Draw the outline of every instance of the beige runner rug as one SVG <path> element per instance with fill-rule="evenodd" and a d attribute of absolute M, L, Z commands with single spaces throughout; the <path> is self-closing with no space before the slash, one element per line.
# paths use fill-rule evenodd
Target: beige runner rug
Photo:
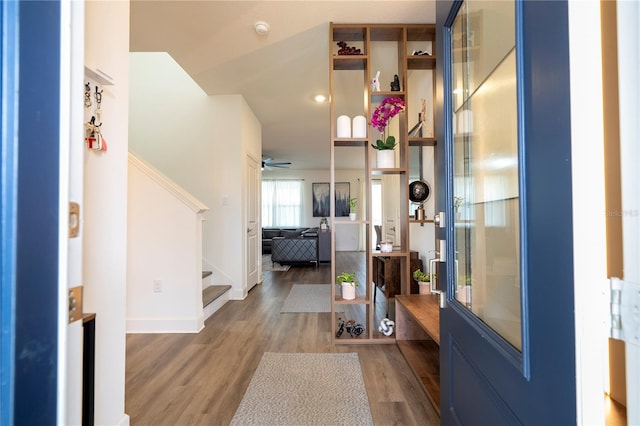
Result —
<path fill-rule="evenodd" d="M 235 425 L 373 425 L 372 417 L 357 353 L 328 353 L 324 354 L 312 353 L 273 353 L 267 352 L 263 356 L 245 394 L 231 423 Z"/>
<path fill-rule="evenodd" d="M 300 312 L 331 312 L 331 284 L 294 284 L 285 300 L 281 309 L 281 313 Z"/>

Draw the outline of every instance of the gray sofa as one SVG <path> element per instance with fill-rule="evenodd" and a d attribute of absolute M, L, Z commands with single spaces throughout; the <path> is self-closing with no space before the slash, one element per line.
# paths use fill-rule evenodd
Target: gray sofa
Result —
<path fill-rule="evenodd" d="M 310 228 L 302 231 L 293 231 L 285 232 L 280 236 L 276 236 L 272 237 L 271 246 L 271 257 L 272 261 L 282 264 L 305 263 L 310 262 L 317 264 L 318 260 L 318 228 Z"/>
<path fill-rule="evenodd" d="M 267 254 L 271 253 L 272 246 L 272 242 L 274 237 L 283 237 L 287 238 L 296 237 L 300 236 L 303 232 L 308 230 L 310 228 L 291 228 L 269 227 L 263 227 L 262 230 L 262 253 Z"/>

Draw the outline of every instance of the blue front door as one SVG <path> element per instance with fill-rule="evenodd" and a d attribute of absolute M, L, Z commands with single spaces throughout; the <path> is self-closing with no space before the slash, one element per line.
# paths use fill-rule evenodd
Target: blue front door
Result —
<path fill-rule="evenodd" d="M 446 240 L 446 266 L 439 268 L 446 284 L 446 305 L 440 312 L 441 424 L 494 425 L 504 424 L 567 425 L 576 423 L 576 403 L 571 184 L 568 12 L 566 2 L 508 1 L 491 2 L 469 1 L 437 2 L 438 36 L 441 44 L 438 73 L 443 89 L 439 107 L 438 158 L 446 158 L 438 169 L 439 181 L 445 183 L 437 201 L 445 219 L 437 237 Z"/>
<path fill-rule="evenodd" d="M 1 364 L 0 401 L 1 407 L 0 424 L 50 425 L 56 423 L 58 412 L 58 288 L 59 215 L 60 31 L 60 1 L 2 1 L 2 108 L 2 186 L 2 279 L 1 306 L 2 333 L 0 343 Z"/>

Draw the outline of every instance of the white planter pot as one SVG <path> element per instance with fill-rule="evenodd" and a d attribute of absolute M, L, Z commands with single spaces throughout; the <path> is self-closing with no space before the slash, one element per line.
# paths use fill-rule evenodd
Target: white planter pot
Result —
<path fill-rule="evenodd" d="M 356 219 L 356 213 L 349 213 L 349 218 L 351 221 L 355 221 Z"/>
<path fill-rule="evenodd" d="M 376 159 L 377 168 L 395 168 L 395 150 L 377 150 Z"/>
<path fill-rule="evenodd" d="M 456 299 L 461 303 L 468 305 L 472 304 L 471 303 L 471 296 L 472 298 L 471 292 L 472 286 L 466 285 L 456 292 Z"/>
<path fill-rule="evenodd" d="M 355 291 L 355 286 L 351 283 L 342 283 L 342 298 L 346 300 L 351 300 L 355 299 L 356 294 Z"/>
<path fill-rule="evenodd" d="M 420 281 L 418 282 L 419 286 L 419 294 L 429 294 L 431 293 L 430 288 L 430 283 L 428 282 L 424 282 Z"/>

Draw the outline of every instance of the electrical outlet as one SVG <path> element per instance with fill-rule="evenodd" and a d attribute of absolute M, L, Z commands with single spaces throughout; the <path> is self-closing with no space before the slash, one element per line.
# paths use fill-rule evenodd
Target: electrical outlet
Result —
<path fill-rule="evenodd" d="M 154 280 L 153 283 L 153 292 L 156 293 L 162 293 L 162 281 L 160 280 Z"/>

